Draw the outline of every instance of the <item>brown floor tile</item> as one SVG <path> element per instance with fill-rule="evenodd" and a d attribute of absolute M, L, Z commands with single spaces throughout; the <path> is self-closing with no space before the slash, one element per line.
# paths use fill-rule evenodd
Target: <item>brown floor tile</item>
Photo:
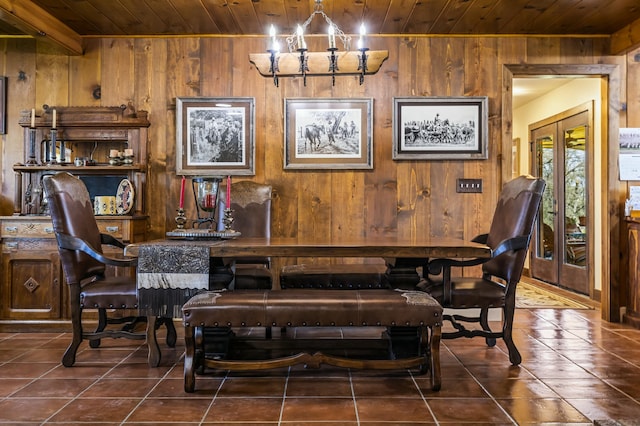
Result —
<path fill-rule="evenodd" d="M 200 422 L 204 417 L 211 403 L 211 400 L 201 399 L 187 399 L 168 398 L 164 399 L 147 399 L 143 401 L 137 406 L 126 420 L 129 422 L 136 422 L 141 421 L 162 423 L 185 422 Z"/>
<path fill-rule="evenodd" d="M 13 398 L 0 401 L 0 422 L 43 422 L 54 414 L 62 407 L 69 403 L 69 398 L 63 398 L 55 399 L 49 398 Z"/>
<path fill-rule="evenodd" d="M 418 387 L 425 397 L 434 398 L 453 398 L 457 397 L 478 398 L 484 398 L 489 397 L 487 393 L 474 378 L 463 379 L 443 378 L 441 390 L 436 392 L 431 390 L 430 379 L 417 378 L 416 381 Z"/>
<path fill-rule="evenodd" d="M 47 363 L 8 363 L 0 366 L 0 379 L 11 378 L 36 378 L 45 375 L 52 370 L 56 368 L 59 364 Z"/>
<path fill-rule="evenodd" d="M 356 409 L 352 398 L 286 398 L 284 402 L 282 413 L 282 422 L 299 421 L 314 421 L 319 420 L 341 422 L 356 422 Z"/>
<path fill-rule="evenodd" d="M 281 410 L 283 403 L 283 398 L 217 398 L 213 402 L 204 420 L 206 422 L 242 422 L 278 422 L 280 418 Z"/>
<path fill-rule="evenodd" d="M 150 398 L 204 398 L 211 399 L 217 392 L 222 382 L 222 379 L 214 378 L 205 378 L 201 377 L 197 379 L 197 386 L 195 391 L 191 393 L 184 392 L 184 381 L 181 377 L 180 379 L 166 378 L 159 381 L 148 396 Z"/>
<path fill-rule="evenodd" d="M 72 397 L 78 396 L 94 383 L 94 379 L 42 379 L 33 382 L 16 392 L 12 397 L 53 397 L 57 398 Z"/>
<path fill-rule="evenodd" d="M 322 397 L 330 396 L 339 397 L 352 397 L 352 392 L 351 383 L 348 377 L 325 378 L 321 380 L 317 380 L 310 382 L 307 378 L 293 377 L 287 381 L 286 397 L 307 397 L 311 396 Z"/>
<path fill-rule="evenodd" d="M 93 386 L 89 388 L 82 394 L 82 398 L 113 398 L 117 397 L 128 398 L 141 398 L 147 395 L 158 382 L 156 379 L 101 379 L 94 382 Z"/>
<path fill-rule="evenodd" d="M 49 419 L 53 422 L 67 422 L 71 423 L 75 422 L 79 423 L 84 422 L 92 423 L 103 422 L 119 422 L 125 419 L 129 412 L 139 403 L 139 399 L 127 399 L 114 398 L 110 399 L 76 399 L 72 401 Z"/>
<path fill-rule="evenodd" d="M 421 399 L 367 398 L 356 398 L 356 404 L 359 420 L 364 421 L 370 421 L 407 422 L 433 422 L 434 420 L 425 401 Z"/>
<path fill-rule="evenodd" d="M 501 379 L 481 378 L 480 381 L 481 386 L 487 391 L 489 395 L 497 399 L 504 398 L 557 398 L 558 396 L 552 389 L 543 382 L 537 379 Z"/>
<path fill-rule="evenodd" d="M 356 398 L 376 397 L 387 398 L 422 398 L 415 383 L 412 378 L 378 378 L 374 379 L 360 378 L 354 378 L 352 382 L 353 386 L 354 394 Z"/>
<path fill-rule="evenodd" d="M 216 396 L 221 397 L 275 397 L 280 398 L 284 396 L 286 379 L 279 377 L 267 378 L 253 377 L 247 378 L 230 378 L 225 380 Z"/>
<path fill-rule="evenodd" d="M 567 402 L 578 410 L 591 420 L 603 419 L 624 420 L 633 420 L 637 421 L 640 417 L 640 403 L 629 398 L 603 399 L 590 398 L 592 399 L 567 399 Z"/>
<path fill-rule="evenodd" d="M 580 422 L 586 422 L 590 420 L 568 403 L 559 399 L 512 399 L 508 400 L 498 400 L 498 403 L 515 419 L 518 424 L 537 423 L 557 423 L 562 424 Z"/>
<path fill-rule="evenodd" d="M 451 423 L 474 422 L 474 424 L 481 423 L 506 423 L 511 422 L 509 418 L 501 409 L 497 403 L 488 398 L 477 399 L 467 398 L 459 398 L 439 399 L 427 398 L 427 402 L 437 422 L 442 423 Z"/>
<path fill-rule="evenodd" d="M 9 395 L 13 394 L 18 391 L 32 382 L 32 379 L 9 379 L 5 378 L 0 381 L 0 398 L 9 396 Z"/>

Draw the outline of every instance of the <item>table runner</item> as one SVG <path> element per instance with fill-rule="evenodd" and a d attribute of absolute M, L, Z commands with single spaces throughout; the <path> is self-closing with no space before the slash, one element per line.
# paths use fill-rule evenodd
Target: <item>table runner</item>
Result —
<path fill-rule="evenodd" d="M 181 308 L 185 302 L 200 291 L 209 289 L 209 275 L 210 263 L 209 248 L 203 245 L 185 244 L 167 244 L 141 245 L 139 251 L 137 279 L 138 285 L 139 310 L 141 314 L 178 318 L 182 317 Z"/>

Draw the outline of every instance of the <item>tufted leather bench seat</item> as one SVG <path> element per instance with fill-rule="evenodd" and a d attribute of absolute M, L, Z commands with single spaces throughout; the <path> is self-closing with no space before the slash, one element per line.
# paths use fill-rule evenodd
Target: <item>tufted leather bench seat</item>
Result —
<path fill-rule="evenodd" d="M 442 306 L 425 292 L 383 289 L 349 290 L 334 290 L 292 289 L 287 291 L 253 290 L 219 291 L 207 291 L 194 296 L 182 307 L 185 330 L 186 350 L 184 368 L 185 392 L 195 391 L 195 371 L 203 367 L 233 370 L 257 370 L 283 367 L 303 363 L 310 367 L 318 367 L 323 363 L 348 368 L 385 369 L 404 369 L 419 366 L 421 374 L 431 370 L 431 388 L 438 391 L 441 385 L 439 353 L 441 330 Z M 352 326 L 401 327 L 417 327 L 420 337 L 419 354 L 406 358 L 381 360 L 339 357 L 319 352 L 312 354 L 302 352 L 295 355 L 265 360 L 235 360 L 216 357 L 215 359 L 207 358 L 204 348 L 204 329 L 211 327 L 348 327 Z"/>

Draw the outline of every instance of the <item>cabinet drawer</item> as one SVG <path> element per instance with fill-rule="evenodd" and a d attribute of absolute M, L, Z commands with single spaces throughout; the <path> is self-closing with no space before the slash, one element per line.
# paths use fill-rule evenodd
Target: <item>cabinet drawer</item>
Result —
<path fill-rule="evenodd" d="M 42 220 L 40 221 L 4 221 L 3 219 L 0 230 L 0 238 L 55 238 L 53 226 L 51 222 Z"/>
<path fill-rule="evenodd" d="M 108 234 L 118 239 L 124 239 L 125 235 L 128 236 L 128 222 L 121 220 L 97 220 L 98 226 L 101 233 Z"/>

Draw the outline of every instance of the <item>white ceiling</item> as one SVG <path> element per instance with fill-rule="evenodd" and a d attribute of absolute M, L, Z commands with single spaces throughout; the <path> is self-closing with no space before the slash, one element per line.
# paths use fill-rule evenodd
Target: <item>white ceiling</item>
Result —
<path fill-rule="evenodd" d="M 573 81 L 573 78 L 541 78 L 513 78 L 513 100 L 512 98 L 513 109 L 518 108 L 560 87 Z"/>

